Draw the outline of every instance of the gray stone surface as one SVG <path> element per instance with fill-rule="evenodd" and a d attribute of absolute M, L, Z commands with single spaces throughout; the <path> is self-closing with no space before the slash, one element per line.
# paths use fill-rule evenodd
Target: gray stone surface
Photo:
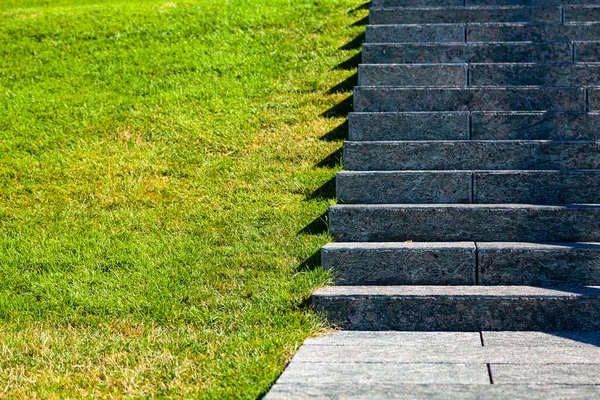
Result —
<path fill-rule="evenodd" d="M 433 111 L 586 111 L 586 88 L 528 88 L 524 87 L 500 88 L 382 88 L 356 87 L 354 93 L 354 111 L 361 112 Z"/>
<path fill-rule="evenodd" d="M 407 63 L 494 63 L 517 62 L 572 62 L 572 45 L 568 43 L 547 43 L 507 42 L 505 43 L 379 43 L 365 43 L 362 48 L 362 62 L 368 64 Z M 590 43 L 580 49 L 582 61 L 593 61 L 600 62 L 600 49 Z"/>
<path fill-rule="evenodd" d="M 591 22 L 600 21 L 600 7 L 597 5 L 579 5 L 577 6 L 570 6 L 564 7 L 564 22 Z"/>
<path fill-rule="evenodd" d="M 464 0 L 373 0 L 371 3 L 372 7 L 429 7 L 452 6 L 464 6 Z M 593 2 L 594 0 L 589 1 Z"/>
<path fill-rule="evenodd" d="M 590 111 L 600 111 L 600 88 L 592 88 L 588 89 L 588 107 Z"/>
<path fill-rule="evenodd" d="M 349 242 L 388 241 L 496 241 L 545 242 L 600 241 L 600 205 L 577 205 L 555 206 L 521 205 L 336 205 L 329 208 L 330 233 L 338 241 Z"/>
<path fill-rule="evenodd" d="M 388 86 L 411 87 L 463 87 L 467 85 L 467 64 L 363 64 L 358 67 L 358 84 L 362 86 Z"/>
<path fill-rule="evenodd" d="M 574 42 L 574 62 L 600 62 L 600 42 Z"/>
<path fill-rule="evenodd" d="M 410 8 L 403 7 L 389 8 L 371 8 L 369 18 L 370 24 L 408 24 L 431 23 L 458 23 L 483 22 L 561 22 L 561 11 L 559 7 L 524 7 L 520 6 L 470 7 L 458 6 L 460 7 Z M 573 15 L 576 19 L 579 14 L 574 10 Z"/>
<path fill-rule="evenodd" d="M 326 311 L 329 320 L 334 324 L 348 329 L 363 330 L 465 331 L 490 330 L 600 330 L 600 288 L 595 287 L 560 289 L 548 289 L 525 286 L 339 286 L 320 289 L 312 295 L 312 303 L 316 311 Z M 489 352 L 489 356 L 508 357 L 507 352 Z M 572 354 L 573 358 L 582 357 L 581 352 Z M 547 352 L 547 357 L 557 353 Z"/>
<path fill-rule="evenodd" d="M 517 347 L 497 349 L 484 347 L 474 348 L 465 348 L 461 346 L 454 346 L 451 342 L 438 347 L 434 346 L 387 346 L 303 346 L 294 358 L 294 363 L 316 363 L 325 361 L 329 363 L 341 363 L 345 365 L 353 363 L 401 364 L 405 363 L 472 364 L 483 365 L 487 363 L 498 364 L 520 364 L 535 369 L 542 365 L 561 363 L 565 364 L 590 365 L 599 366 L 600 352 L 600 347 L 535 347 L 529 348 Z M 536 383 L 530 374 L 528 378 L 520 381 L 507 383 Z M 554 383 L 567 383 L 568 381 Z"/>
<path fill-rule="evenodd" d="M 349 140 L 354 141 L 399 140 L 438 140 L 469 139 L 469 112 L 406 112 L 392 113 L 349 113 Z"/>
<path fill-rule="evenodd" d="M 385 363 L 353 362 L 344 363 L 339 361 L 338 355 L 348 354 L 347 350 L 361 349 L 348 346 L 336 346 L 310 347 L 301 348 L 277 382 L 283 384 L 351 384 L 358 381 L 364 384 L 396 384 L 401 383 L 424 384 L 447 384 L 451 383 L 462 384 L 485 384 L 489 382 L 488 373 L 485 364 L 464 364 L 454 363 L 450 364 L 432 363 L 405 363 L 399 364 Z M 305 353 L 310 353 L 311 360 L 318 359 L 307 368 L 307 363 L 298 360 L 306 359 Z M 323 357 L 313 357 L 313 349 L 324 351 Z M 384 351 L 384 347 L 377 347 Z M 335 351 L 327 351 L 333 348 Z M 328 359 L 333 356 L 333 360 Z"/>
<path fill-rule="evenodd" d="M 475 246 L 473 242 L 460 243 L 335 243 L 324 246 L 321 251 L 321 262 L 324 268 L 334 271 L 337 284 L 348 285 L 390 285 L 394 284 L 405 285 L 464 285 L 475 284 Z"/>
<path fill-rule="evenodd" d="M 380 204 L 443 204 L 460 203 L 464 204 L 471 203 L 472 183 L 472 176 L 471 172 L 457 171 L 386 171 L 369 172 L 345 171 L 337 174 L 336 181 L 336 196 L 339 201 L 345 203 Z"/>
<path fill-rule="evenodd" d="M 563 113 L 541 112 L 472 112 L 471 121 L 472 139 L 477 140 L 595 140 L 600 139 L 600 113 Z"/>
<path fill-rule="evenodd" d="M 587 41 L 597 40 L 600 36 L 600 23 L 594 22 L 583 22 L 579 23 L 551 24 L 505 23 L 475 24 L 470 24 L 467 28 L 467 42 L 499 42 L 503 41 L 510 42 L 526 41 L 541 42 Z"/>
<path fill-rule="evenodd" d="M 511 5 L 534 6 L 566 5 L 589 4 L 600 4 L 600 0 L 465 0 L 466 5 L 476 5 L 480 6 L 487 5 L 491 6 L 498 5 Z M 387 3 L 389 1 L 396 2 L 394 1 L 400 2 L 404 0 L 383 0 L 383 3 Z M 382 0 L 375 0 L 376 4 L 377 3 Z"/>
<path fill-rule="evenodd" d="M 407 24 L 405 25 L 368 25 L 365 30 L 365 43 L 396 43 L 419 42 L 465 42 L 465 25 L 461 24 Z"/>
<path fill-rule="evenodd" d="M 552 399 L 571 400 L 587 400 L 600 397 L 600 385 L 442 385 L 435 384 L 425 385 L 398 384 L 380 385 L 367 385 L 359 383 L 339 385 L 304 385 L 300 384 L 284 385 L 276 384 L 265 398 L 269 400 L 280 399 L 344 399 L 363 400 L 386 399 L 420 400 L 424 399 L 433 400 L 538 400 Z"/>
<path fill-rule="evenodd" d="M 477 242 L 478 253 L 479 283 L 483 285 L 540 285 L 544 286 L 562 284 L 589 285 L 600 285 L 600 244 L 596 243 L 535 244 L 529 243 L 487 243 Z"/>
<path fill-rule="evenodd" d="M 557 384 L 580 385 L 600 385 L 600 364 L 548 364 L 544 365 L 512 364 L 492 364 L 490 367 L 495 384 Z M 589 349 L 590 352 L 597 353 L 597 349 Z M 598 358 L 596 362 L 600 362 Z"/>
<path fill-rule="evenodd" d="M 551 170 L 574 169 L 600 169 L 600 141 L 452 141 L 403 141 L 369 142 L 344 142 L 344 164 L 346 170 L 355 171 L 431 170 Z"/>
<path fill-rule="evenodd" d="M 476 86 L 591 86 L 600 84 L 600 65 L 594 64 L 531 64 L 469 64 L 469 85 Z M 402 82 L 403 77 L 401 72 L 390 68 L 386 69 L 380 67 L 371 72 L 373 76 L 378 73 L 377 77 L 371 76 L 370 82 L 395 82 L 392 77 L 396 76 L 397 82 Z M 411 76 L 419 76 L 419 72 L 413 70 Z M 441 70 L 440 77 L 446 77 L 449 73 L 443 74 Z"/>
<path fill-rule="evenodd" d="M 318 337 L 310 338 L 305 341 L 303 346 L 377 346 L 420 347 L 433 346 L 440 347 L 452 343 L 453 346 L 459 346 L 465 348 L 481 348 L 481 342 L 480 334 L 477 332 L 423 332 L 381 331 L 377 332 L 371 331 L 335 331 Z M 585 335 L 586 333 L 579 332 L 580 335 Z"/>
<path fill-rule="evenodd" d="M 526 348 L 537 347 L 590 347 L 595 348 L 600 347 L 600 332 L 537 332 L 533 331 L 517 332 L 509 332 L 505 331 L 495 332 L 490 332 L 486 331 L 481 333 L 486 348 L 490 348 L 501 349 L 513 347 L 522 347 Z"/>
<path fill-rule="evenodd" d="M 474 172 L 474 203 L 485 204 L 512 203 L 529 204 L 567 204 L 571 203 L 600 204 L 600 170 L 591 170 L 587 171 L 500 171 Z"/>

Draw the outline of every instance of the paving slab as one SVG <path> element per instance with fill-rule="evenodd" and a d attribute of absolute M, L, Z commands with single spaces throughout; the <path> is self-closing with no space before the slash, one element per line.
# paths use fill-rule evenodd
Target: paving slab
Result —
<path fill-rule="evenodd" d="M 336 331 L 318 337 L 310 338 L 305 341 L 303 346 L 368 346 L 423 347 L 430 346 L 439 347 L 451 343 L 456 346 L 467 348 L 481 348 L 481 338 L 479 332 L 417 332 L 395 331 L 381 331 L 377 332 L 369 331 Z"/>
<path fill-rule="evenodd" d="M 465 42 L 466 25 L 462 24 L 407 24 L 403 25 L 367 25 L 365 31 L 365 43 L 394 43 L 427 42 L 431 43 L 454 42 Z M 584 41 L 584 38 L 579 39 Z"/>
<path fill-rule="evenodd" d="M 523 332 L 494 332 L 484 331 L 482 335 L 485 347 L 498 348 L 523 347 L 583 347 L 600 347 L 600 332 L 537 332 L 533 331 Z"/>
<path fill-rule="evenodd" d="M 557 384 L 580 385 L 600 385 L 600 364 L 558 364 L 552 363 L 548 364 L 533 365 L 531 364 L 491 364 L 490 369 L 495 384 Z"/>

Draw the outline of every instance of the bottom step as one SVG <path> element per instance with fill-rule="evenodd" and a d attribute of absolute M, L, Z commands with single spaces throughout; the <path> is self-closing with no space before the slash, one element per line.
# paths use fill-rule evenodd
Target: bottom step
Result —
<path fill-rule="evenodd" d="M 551 289 L 526 286 L 337 286 L 318 290 L 312 296 L 312 304 L 317 311 L 325 311 L 331 324 L 353 330 L 454 331 L 509 330 L 554 330 L 558 331 L 581 330 L 600 330 L 600 287 L 564 287 Z"/>

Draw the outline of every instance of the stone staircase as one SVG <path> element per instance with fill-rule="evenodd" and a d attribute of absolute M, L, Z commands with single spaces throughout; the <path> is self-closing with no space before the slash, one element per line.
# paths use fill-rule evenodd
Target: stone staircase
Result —
<path fill-rule="evenodd" d="M 600 0 L 375 0 L 372 5 L 354 99 L 354 111 L 349 118 L 349 140 L 343 145 L 345 170 L 336 176 L 338 204 L 329 209 L 330 231 L 336 242 L 322 248 L 322 265 L 335 273 L 337 285 L 316 291 L 311 298 L 315 309 L 326 312 L 333 325 L 352 330 L 451 331 L 526 330 L 600 330 Z"/>

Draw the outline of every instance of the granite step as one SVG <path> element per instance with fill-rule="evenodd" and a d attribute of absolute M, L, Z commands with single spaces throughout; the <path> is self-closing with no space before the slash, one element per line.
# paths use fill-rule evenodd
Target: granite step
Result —
<path fill-rule="evenodd" d="M 367 25 L 365 32 L 365 43 L 424 43 L 485 42 L 550 42 L 597 41 L 600 36 L 600 22 L 537 23 L 503 22 L 499 23 L 442 24 L 408 24 L 386 25 Z"/>
<path fill-rule="evenodd" d="M 466 28 L 466 42 L 518 42 L 522 41 L 543 42 L 586 41 L 597 41 L 600 36 L 600 22 L 569 22 L 562 24 L 526 23 L 495 23 L 469 24 Z"/>
<path fill-rule="evenodd" d="M 592 111 L 600 109 L 600 103 L 597 89 L 574 88 L 526 87 L 493 88 L 487 87 L 452 88 L 404 88 L 356 87 L 354 91 L 354 111 L 359 112 L 438 111 L 577 111 L 582 112 L 587 110 Z"/>
<path fill-rule="evenodd" d="M 336 177 L 336 195 L 340 203 L 368 204 L 503 204 L 507 203 L 551 205 L 556 204 L 600 204 L 600 170 L 576 171 L 555 171 L 377 171 L 367 172 L 347 171 L 339 172 Z"/>
<path fill-rule="evenodd" d="M 472 204 L 467 205 L 451 204 L 446 205 L 404 204 L 386 205 L 374 204 L 368 205 L 339 204 L 329 207 L 329 222 L 330 232 L 335 241 L 344 242 L 383 242 L 398 241 L 451 242 L 463 241 L 576 242 L 600 242 L 600 205 L 562 205 L 558 206 L 542 205 L 500 204 L 494 205 Z"/>
<path fill-rule="evenodd" d="M 476 242 L 477 252 L 478 284 L 483 285 L 530 285 L 550 287 L 560 284 L 600 286 L 600 243 L 526 243 Z"/>
<path fill-rule="evenodd" d="M 320 289 L 313 293 L 311 300 L 315 310 L 325 312 L 330 322 L 335 325 L 350 330 L 452 331 L 513 330 L 569 331 L 574 330 L 586 331 L 600 330 L 600 287 L 579 287 L 543 288 L 528 286 L 338 286 Z"/>
<path fill-rule="evenodd" d="M 350 171 L 447 170 L 563 170 L 600 169 L 600 141 L 561 141 L 499 140 L 493 141 L 456 140 L 452 141 L 428 141 L 344 142 L 344 161 L 345 169 Z"/>
<path fill-rule="evenodd" d="M 600 0 L 372 0 L 371 6 L 375 8 L 394 7 L 430 7 L 434 8 L 444 6 L 520 6 L 539 7 L 571 5 L 600 5 Z"/>
<path fill-rule="evenodd" d="M 461 87 L 474 86 L 478 87 L 537 86 L 563 87 L 594 86 L 600 85 L 600 64 L 549 64 L 527 63 L 483 64 L 466 64 L 451 63 L 447 64 L 363 64 L 358 67 L 358 82 L 359 86 L 404 87 Z"/>
<path fill-rule="evenodd" d="M 561 285 L 600 285 L 600 243 L 538 243 L 516 242 L 395 242 L 369 243 L 344 242 L 328 244 L 321 249 L 321 263 L 324 268 L 333 272 L 337 285 L 531 285 L 547 287 L 555 287 Z"/>
<path fill-rule="evenodd" d="M 369 23 L 374 25 L 397 24 L 442 23 L 502 22 L 562 22 L 561 8 L 556 6 L 544 7 L 500 6 L 482 6 L 466 7 L 462 6 L 415 8 L 402 7 L 388 8 L 370 8 Z M 597 16 L 592 8 L 589 16 L 575 9 L 569 11 L 569 21 L 577 21 L 579 17 L 586 21 L 590 21 L 590 16 Z"/>
<path fill-rule="evenodd" d="M 474 242 L 436 243 L 395 243 L 332 243 L 324 246 L 321 251 L 321 263 L 324 268 L 333 271 L 337 284 L 344 285 L 470 285 L 475 284 L 476 264 L 476 248 Z"/>
<path fill-rule="evenodd" d="M 472 112 L 465 111 L 440 112 L 357 112 L 349 114 L 349 140 L 354 141 L 438 140 L 524 140 L 600 140 L 600 113 L 592 112 L 575 112 L 571 113 L 553 112 Z"/>
<path fill-rule="evenodd" d="M 362 62 L 366 64 L 415 64 L 438 63 L 498 63 L 517 62 L 562 63 L 573 61 L 573 44 L 569 42 L 543 43 L 517 42 L 500 42 L 498 43 L 367 43 L 362 46 Z M 600 45 L 596 42 L 577 42 L 575 46 L 576 61 L 600 62 Z"/>

